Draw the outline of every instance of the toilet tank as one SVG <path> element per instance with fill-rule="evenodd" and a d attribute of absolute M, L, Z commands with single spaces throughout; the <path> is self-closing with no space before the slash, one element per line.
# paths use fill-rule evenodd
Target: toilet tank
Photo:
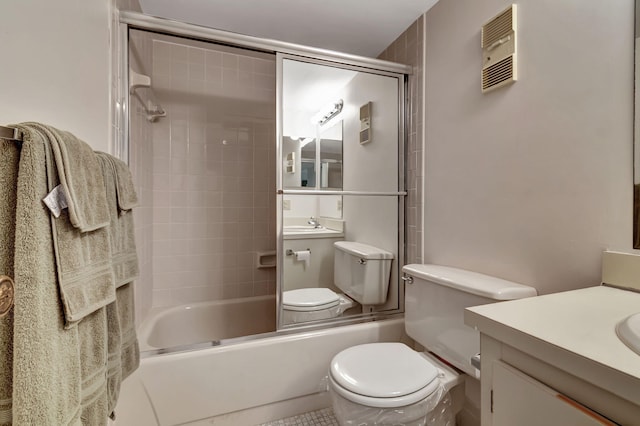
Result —
<path fill-rule="evenodd" d="M 365 244 L 356 242 L 341 241 L 334 243 L 334 284 L 347 295 L 361 304 L 368 305 L 382 304 L 386 301 L 389 284 L 391 265 L 394 256 L 391 252 Z"/>
<path fill-rule="evenodd" d="M 446 266 L 434 265 L 411 264 L 403 267 L 403 273 L 413 280 L 406 281 L 405 292 L 405 328 L 408 335 L 427 349 L 473 377 L 479 377 L 479 371 L 472 366 L 470 358 L 480 352 L 480 339 L 478 331 L 464 324 L 463 318 L 466 307 L 536 296 L 537 292 L 535 288 L 478 273 Z"/>

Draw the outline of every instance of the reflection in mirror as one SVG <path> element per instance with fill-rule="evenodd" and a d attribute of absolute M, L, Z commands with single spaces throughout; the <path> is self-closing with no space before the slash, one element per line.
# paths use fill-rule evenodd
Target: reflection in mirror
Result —
<path fill-rule="evenodd" d="M 342 133 L 342 120 L 329 129 L 323 129 L 319 136 L 320 153 L 319 154 L 320 174 L 319 187 L 323 189 L 338 190 L 342 189 L 343 146 Z"/>
<path fill-rule="evenodd" d="M 343 189 L 342 180 L 342 122 L 344 101 L 342 97 L 350 83 L 359 73 L 351 70 L 290 60 L 283 60 L 283 117 L 282 160 L 286 168 L 293 153 L 296 169 L 283 175 L 283 186 L 287 189 L 323 189 L 339 190 Z M 321 161 L 325 163 L 324 186 Z"/>
<path fill-rule="evenodd" d="M 301 187 L 315 189 L 316 187 L 316 149 L 317 139 L 313 138 L 306 138 L 311 140 L 307 143 L 301 142 L 301 151 L 300 184 Z"/>
<path fill-rule="evenodd" d="M 342 127 L 342 120 L 338 122 L 328 129 L 320 128 L 317 137 L 309 137 L 294 139 L 288 135 L 283 138 L 283 159 L 285 172 L 283 177 L 285 188 L 294 189 L 319 189 L 342 190 L 342 158 L 343 154 Z"/>
<path fill-rule="evenodd" d="M 398 178 L 402 147 L 400 113 L 400 91 L 404 76 L 366 72 L 284 58 L 282 64 L 282 129 L 281 150 L 283 195 L 282 200 L 282 234 L 280 327 L 320 322 L 339 321 L 378 312 L 398 312 L 402 310 L 398 266 L 404 261 L 399 242 L 403 241 L 403 231 L 400 219 L 403 215 L 403 201 L 398 196 L 403 180 Z M 360 144 L 361 119 L 360 108 L 364 105 L 374 105 L 375 116 L 370 120 L 373 137 L 367 144 Z"/>

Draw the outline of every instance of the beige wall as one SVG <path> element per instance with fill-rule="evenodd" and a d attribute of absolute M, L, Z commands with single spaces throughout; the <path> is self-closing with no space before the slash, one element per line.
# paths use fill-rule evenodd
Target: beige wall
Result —
<path fill-rule="evenodd" d="M 606 2 L 595 0 L 564 1 L 544 0 L 518 1 L 518 83 L 484 95 L 480 91 L 480 26 L 511 3 L 503 0 L 442 0 L 425 15 L 426 40 L 425 97 L 424 256 L 426 262 L 457 266 L 533 285 L 543 294 L 600 283 L 601 250 L 608 248 L 631 252 L 632 215 L 633 0 Z"/>
<path fill-rule="evenodd" d="M 110 0 L 86 1 L 62 0 L 53 1 L 37 0 L 4 1 L 0 7 L 2 22 L 0 33 L 0 51 L 3 61 L 0 83 L 2 98 L 0 105 L 0 125 L 26 121 L 40 121 L 72 132 L 98 150 L 107 151 L 109 147 L 109 42 Z"/>

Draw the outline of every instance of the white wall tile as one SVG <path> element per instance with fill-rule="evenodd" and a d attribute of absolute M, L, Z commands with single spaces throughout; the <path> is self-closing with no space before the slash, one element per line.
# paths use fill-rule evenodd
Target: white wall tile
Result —
<path fill-rule="evenodd" d="M 181 62 L 188 62 L 188 47 L 180 44 L 170 44 L 171 52 L 171 59 L 174 63 Z"/>
<path fill-rule="evenodd" d="M 188 49 L 188 62 L 190 63 L 205 64 L 205 49 L 191 47 L 191 48 Z"/>
<path fill-rule="evenodd" d="M 223 56 L 222 52 L 217 51 L 213 50 L 206 50 L 205 55 L 205 62 L 207 67 L 214 67 L 221 68 L 222 66 Z"/>
<path fill-rule="evenodd" d="M 170 74 L 172 78 L 183 79 L 187 80 L 189 77 L 189 64 L 186 62 L 171 62 L 171 70 Z"/>
<path fill-rule="evenodd" d="M 233 69 L 237 70 L 238 68 L 239 58 L 238 60 L 238 55 L 229 53 L 223 52 L 222 57 L 222 64 L 223 68 L 232 69 Z"/>

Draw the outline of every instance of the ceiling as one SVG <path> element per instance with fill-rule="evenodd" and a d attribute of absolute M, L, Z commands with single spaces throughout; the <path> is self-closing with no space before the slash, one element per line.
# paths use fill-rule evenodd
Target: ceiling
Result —
<path fill-rule="evenodd" d="M 172 19 L 252 36 L 261 37 L 370 57 L 376 57 L 423 13 L 427 11 L 438 0 L 256 0 L 139 0 L 144 14 Z"/>

